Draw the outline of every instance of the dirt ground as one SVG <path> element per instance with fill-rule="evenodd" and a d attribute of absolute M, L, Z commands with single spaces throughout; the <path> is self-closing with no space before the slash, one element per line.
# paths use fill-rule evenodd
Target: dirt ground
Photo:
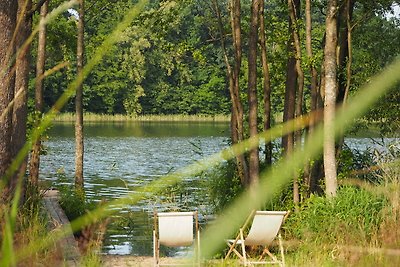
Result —
<path fill-rule="evenodd" d="M 146 266 L 153 266 L 153 259 L 152 257 L 148 257 L 128 256 L 114 256 L 108 255 L 103 257 L 103 266 L 106 267 L 118 267 L 141 266 L 145 267 Z"/>
<path fill-rule="evenodd" d="M 107 256 L 103 256 L 103 262 L 102 266 L 107 267 L 126 267 L 135 266 L 135 267 L 139 266 L 144 267 L 153 266 L 153 258 L 151 257 L 137 256 L 121 256 L 105 255 Z M 172 258 L 162 258 L 159 262 L 166 263 L 177 263 L 177 261 L 182 261 L 182 259 Z"/>

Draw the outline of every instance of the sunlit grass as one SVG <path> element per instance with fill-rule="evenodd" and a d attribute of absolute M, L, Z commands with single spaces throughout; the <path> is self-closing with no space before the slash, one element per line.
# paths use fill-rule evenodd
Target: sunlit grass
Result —
<path fill-rule="evenodd" d="M 293 172 L 301 167 L 309 158 L 313 158 L 322 148 L 322 129 L 318 129 L 314 136 L 313 142 L 308 144 L 301 150 L 297 150 L 289 157 L 277 162 L 274 168 L 261 174 L 261 180 L 259 184 L 244 193 L 228 208 L 216 220 L 212 225 L 202 232 L 202 252 L 205 259 L 211 259 L 224 245 L 224 239 L 232 236 L 251 209 L 259 209 L 275 194 L 291 181 Z M 169 186 L 178 183 L 186 177 L 191 176 L 215 166 L 221 161 L 233 158 L 259 145 L 260 138 L 269 141 L 288 133 L 307 126 L 309 117 L 305 116 L 295 121 L 280 125 L 259 135 L 188 166 L 174 173 L 162 177 L 154 181 L 123 198 L 117 199 L 101 206 L 92 212 L 77 219 L 70 224 L 75 231 L 107 217 L 118 211 L 116 208 L 134 204 L 151 194 L 157 194 Z M 343 128 L 349 127 L 355 118 L 359 117 L 382 94 L 398 82 L 400 70 L 400 60 L 398 60 L 382 73 L 376 77 L 347 104 L 345 109 L 338 111 L 335 128 L 338 133 Z M 12 240 L 16 218 L 15 209 L 18 197 L 14 199 L 14 205 L 9 217 L 3 214 L 6 218 L 4 229 L 2 254 L 4 266 L 20 263 L 44 249 L 54 246 L 54 242 L 70 233 L 67 229 L 63 228 L 59 231 L 50 233 L 43 237 L 38 237 L 30 241 L 28 245 L 17 249 L 14 254 Z M 34 131 L 33 140 L 37 139 L 45 129 L 53 120 L 60 109 L 74 93 L 77 87 L 83 80 L 94 66 L 100 62 L 102 56 L 107 52 L 109 47 L 118 39 L 118 35 L 139 12 L 141 8 L 131 10 L 126 19 L 109 38 L 104 45 L 85 68 L 83 75 L 78 77 L 69 87 L 65 94 L 61 97 L 55 106 L 45 117 L 40 127 Z M 309 255 L 315 255 L 316 252 L 321 251 L 320 255 L 322 265 L 330 264 L 330 254 L 333 262 L 338 257 L 336 253 L 339 248 L 334 244 L 329 244 L 323 248 L 308 248 L 312 250 Z M 9 170 L 8 175 L 13 174 L 29 151 L 31 144 L 27 143 Z M 303 261 L 307 260 L 303 253 L 299 258 L 293 257 L 292 264 L 301 266 Z M 371 256 L 370 251 L 377 251 L 373 248 L 366 248 L 361 252 Z M 387 252 L 383 250 L 377 250 L 381 256 L 385 256 Z M 147 1 L 140 1 L 139 3 L 142 8 Z"/>

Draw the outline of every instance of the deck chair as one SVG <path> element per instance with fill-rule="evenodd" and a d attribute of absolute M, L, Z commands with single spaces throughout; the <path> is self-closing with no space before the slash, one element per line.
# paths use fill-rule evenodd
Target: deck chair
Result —
<path fill-rule="evenodd" d="M 226 261 L 233 252 L 241 261 L 244 265 L 263 264 L 278 264 L 281 266 L 285 266 L 283 245 L 282 246 L 281 236 L 279 232 L 282 224 L 290 212 L 284 211 L 253 211 L 240 229 L 236 239 L 226 240 L 229 249 L 225 257 Z M 251 260 L 246 252 L 246 246 L 262 246 L 263 248 L 262 252 L 258 259 L 254 261 Z M 270 252 L 269 247 L 277 236 L 281 255 L 280 260 Z M 252 218 L 253 220 L 247 235 L 245 235 L 245 231 L 247 228 Z"/>
<path fill-rule="evenodd" d="M 159 213 L 155 212 L 154 217 L 153 245 L 154 247 L 154 266 L 177 265 L 200 265 L 200 245 L 198 221 L 198 213 L 197 212 L 165 212 Z M 170 260 L 168 260 L 169 263 L 160 264 L 160 245 L 171 247 L 175 247 L 190 246 L 194 245 L 195 249 L 194 261 L 190 264 L 186 263 L 181 264 L 177 263 L 172 264 Z M 194 227 L 195 229 L 195 237 L 194 234 Z"/>

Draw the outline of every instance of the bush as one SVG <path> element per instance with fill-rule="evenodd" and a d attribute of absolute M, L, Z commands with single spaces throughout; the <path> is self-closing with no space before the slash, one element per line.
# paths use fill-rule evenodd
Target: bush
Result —
<path fill-rule="evenodd" d="M 360 179 L 369 181 L 374 182 L 378 179 L 374 172 L 370 171 L 365 171 L 378 164 L 374 158 L 372 150 L 368 148 L 364 151 L 359 150 L 350 148 L 344 144 L 339 156 L 338 161 L 338 177 L 339 179 L 355 177 Z"/>
<path fill-rule="evenodd" d="M 382 211 L 388 201 L 382 196 L 378 196 L 363 189 L 351 186 L 346 186 L 339 189 L 337 197 L 332 199 L 321 197 L 313 196 L 304 203 L 299 212 L 291 215 L 287 222 L 286 227 L 290 233 L 294 237 L 303 241 L 321 243 L 335 244 L 343 242 L 350 243 L 368 242 L 377 232 L 382 221 Z"/>
<path fill-rule="evenodd" d="M 243 190 L 240 179 L 236 171 L 236 166 L 234 161 L 230 160 L 222 163 L 218 166 L 211 169 L 203 173 L 206 178 L 206 192 L 210 200 L 212 206 L 215 213 L 217 213 L 222 210 L 232 202 Z"/>

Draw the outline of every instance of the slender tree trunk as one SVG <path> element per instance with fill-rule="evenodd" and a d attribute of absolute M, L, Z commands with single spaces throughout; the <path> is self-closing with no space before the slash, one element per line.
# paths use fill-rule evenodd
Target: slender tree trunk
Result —
<path fill-rule="evenodd" d="M 10 196 L 12 188 L 9 187 L 11 177 L 6 177 L 6 172 L 11 163 L 12 153 L 11 143 L 12 127 L 12 110 L 9 105 L 13 98 L 15 86 L 15 70 L 10 66 L 11 58 L 15 51 L 13 36 L 16 27 L 17 5 L 17 1 L 13 0 L 2 0 L 0 3 L 0 82 L 0 180 L 0 200 L 6 201 Z"/>
<path fill-rule="evenodd" d="M 75 136 L 76 145 L 75 156 L 75 185 L 78 190 L 83 190 L 84 186 L 83 171 L 84 143 L 83 138 L 83 104 L 82 100 L 83 94 L 83 85 L 84 84 L 80 83 L 76 91 L 75 103 L 76 109 Z M 84 52 L 84 0 L 79 0 L 79 10 L 78 29 L 77 52 L 77 75 L 81 75 L 83 70 Z"/>
<path fill-rule="evenodd" d="M 225 34 L 220 11 L 218 1 L 212 0 L 212 5 L 218 21 L 218 26 L 221 36 L 221 45 L 223 53 L 229 84 L 229 92 L 231 99 L 232 106 L 231 113 L 231 131 L 232 143 L 236 144 L 243 141 L 243 109 L 239 95 L 239 81 L 238 70 L 236 70 L 236 64 L 233 68 L 229 62 L 229 58 L 226 46 Z M 236 161 L 238 173 L 243 186 L 248 179 L 248 173 L 246 161 L 244 155 L 236 155 Z M 240 36 L 240 5 L 239 6 L 239 16 L 239 23 L 233 22 L 234 18 L 234 4 L 232 0 L 230 3 L 232 33 L 239 32 Z M 241 42 L 239 36 L 239 41 L 234 39 L 234 48 L 241 47 Z M 235 63 L 241 60 L 241 53 L 235 52 Z M 235 29 L 234 27 L 239 27 L 239 30 Z"/>
<path fill-rule="evenodd" d="M 318 74 L 315 65 L 313 61 L 312 36 L 312 29 L 311 6 L 311 0 L 306 0 L 306 50 L 308 59 L 310 63 L 311 83 L 310 88 L 311 86 L 311 103 L 310 108 L 312 112 L 318 109 L 318 104 L 320 97 L 318 83 Z M 311 132 L 315 123 L 314 117 L 311 117 L 310 128 Z"/>
<path fill-rule="evenodd" d="M 302 115 L 303 102 L 304 80 L 304 74 L 301 65 L 301 48 L 300 39 L 298 31 L 297 20 L 300 14 L 300 0 L 288 0 L 288 4 L 289 16 L 291 23 L 291 33 L 293 37 L 294 42 L 295 60 L 295 66 L 297 77 L 297 85 L 295 109 L 295 117 L 298 117 Z M 293 196 L 294 204 L 297 205 L 300 201 L 300 193 L 298 179 L 298 175 L 294 173 L 293 186 Z M 302 131 L 299 130 L 295 132 L 294 142 L 299 149 L 301 146 L 301 135 Z"/>
<path fill-rule="evenodd" d="M 289 31 L 290 37 L 287 44 L 288 58 L 286 72 L 285 94 L 284 105 L 283 118 L 283 122 L 287 122 L 293 120 L 295 115 L 295 109 L 296 89 L 297 79 L 295 51 L 294 42 L 294 38 L 292 28 L 292 21 L 289 15 Z M 289 155 L 292 153 L 294 146 L 294 135 L 295 134 L 291 133 L 282 137 L 282 145 L 284 155 Z"/>
<path fill-rule="evenodd" d="M 302 55 L 301 48 L 300 36 L 298 31 L 297 20 L 300 14 L 300 1 L 288 0 L 289 15 L 290 17 L 292 27 L 291 28 L 293 36 L 294 43 L 295 53 L 296 64 L 295 64 L 297 75 L 297 83 L 296 102 L 295 115 L 297 117 L 302 115 L 303 103 L 304 79 L 304 73 L 301 64 L 301 59 Z"/>
<path fill-rule="evenodd" d="M 261 59 L 263 75 L 263 91 L 264 113 L 264 131 L 270 130 L 271 126 L 271 90 L 270 75 L 269 70 L 267 53 L 265 32 L 264 9 L 265 8 L 264 1 L 261 1 L 260 4 L 259 14 L 260 30 L 260 38 L 259 38 L 261 50 Z M 265 164 L 268 166 L 272 164 L 272 142 L 268 140 L 265 144 Z"/>
<path fill-rule="evenodd" d="M 344 105 L 346 101 L 350 87 L 351 75 L 351 34 L 352 28 L 351 23 L 355 1 L 353 0 L 345 0 L 339 11 L 338 25 L 339 51 L 338 74 L 338 92 L 336 102 L 338 106 Z M 337 158 L 340 155 L 344 141 L 344 132 L 342 129 L 336 144 L 336 154 Z"/>
<path fill-rule="evenodd" d="M 242 60 L 242 49 L 241 26 L 241 7 L 240 0 L 231 0 L 230 4 L 231 16 L 231 24 L 233 40 L 234 56 L 233 77 L 233 99 L 234 107 L 236 107 L 236 121 L 238 144 L 244 140 L 244 134 L 243 117 L 244 115 L 242 103 L 240 97 L 240 86 L 239 82 L 240 72 Z M 238 172 L 243 186 L 249 185 L 249 172 L 246 160 L 243 154 L 238 157 Z"/>
<path fill-rule="evenodd" d="M 338 5 L 337 0 L 329 0 L 328 2 L 326 22 L 326 42 L 324 51 L 325 83 L 324 121 L 324 165 L 325 171 L 326 193 L 327 197 L 332 197 L 336 196 L 337 184 L 337 179 L 335 151 L 335 127 L 334 122 L 335 118 L 336 98 L 337 79 L 336 58 L 337 34 L 337 9 Z"/>
<path fill-rule="evenodd" d="M 35 94 L 35 107 L 37 124 L 40 124 L 40 119 L 42 115 L 43 109 L 43 75 L 45 70 L 46 48 L 46 26 L 43 22 L 39 25 L 38 44 L 38 49 L 36 67 Z M 40 137 L 33 145 L 29 166 L 29 180 L 30 184 L 34 187 L 38 187 L 39 174 L 40 158 L 41 146 L 41 142 Z M 48 11 L 48 0 L 41 7 L 40 11 L 41 23 L 47 15 Z"/>
<path fill-rule="evenodd" d="M 258 111 L 257 88 L 257 52 L 258 30 L 259 11 L 260 1 L 258 0 L 253 0 L 251 6 L 250 29 L 248 47 L 249 45 L 248 60 L 248 93 L 249 115 L 249 129 L 250 137 L 254 137 L 258 135 L 257 123 Z M 249 185 L 254 185 L 258 184 L 259 180 L 259 150 L 258 146 L 250 150 L 249 155 L 249 179 L 250 177 Z"/>
<path fill-rule="evenodd" d="M 305 13 L 306 21 L 306 48 L 307 56 L 310 67 L 311 80 L 310 89 L 311 100 L 310 103 L 310 111 L 314 114 L 310 118 L 310 124 L 308 130 L 308 136 L 307 141 L 312 142 L 313 138 L 314 130 L 317 120 L 317 116 L 316 112 L 320 107 L 322 101 L 320 98 L 320 94 L 318 84 L 318 73 L 315 66 L 313 58 L 312 39 L 312 28 L 311 5 L 311 0 L 306 0 L 306 9 Z M 318 174 L 317 167 L 321 165 L 320 160 L 317 159 L 312 162 L 314 163 L 309 162 L 305 168 L 304 177 L 304 184 L 307 189 L 307 195 L 316 191 L 316 186 L 317 186 L 320 175 Z"/>

